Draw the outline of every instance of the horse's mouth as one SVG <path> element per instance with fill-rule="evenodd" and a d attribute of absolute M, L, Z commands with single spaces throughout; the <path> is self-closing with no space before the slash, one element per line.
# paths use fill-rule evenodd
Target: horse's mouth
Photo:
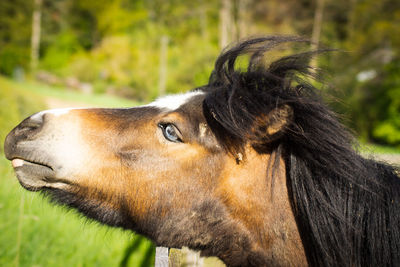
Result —
<path fill-rule="evenodd" d="M 15 171 L 17 177 L 21 185 L 26 189 L 30 191 L 37 191 L 45 187 L 53 187 L 65 182 L 59 180 L 55 176 L 55 172 L 51 166 L 41 163 L 25 159 L 18 158 L 14 158 L 12 161 L 12 165 Z"/>

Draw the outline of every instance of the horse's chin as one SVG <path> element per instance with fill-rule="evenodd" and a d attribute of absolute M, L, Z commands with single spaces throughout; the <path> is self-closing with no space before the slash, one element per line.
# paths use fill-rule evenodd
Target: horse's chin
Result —
<path fill-rule="evenodd" d="M 51 166 L 23 159 L 17 158 L 12 160 L 12 165 L 15 171 L 17 177 L 21 186 L 30 191 L 38 191 L 44 188 L 64 188 L 67 184 L 62 180 L 56 178 L 56 174 Z"/>

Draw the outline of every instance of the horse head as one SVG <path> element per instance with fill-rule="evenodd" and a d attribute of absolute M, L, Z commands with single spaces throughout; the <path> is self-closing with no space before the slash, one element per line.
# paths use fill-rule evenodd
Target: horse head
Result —
<path fill-rule="evenodd" d="M 352 177 L 349 168 L 370 170 L 369 165 L 351 147 L 351 138 L 321 100 L 313 87 L 301 79 L 312 74 L 306 63 L 313 53 L 305 53 L 286 56 L 266 66 L 262 64 L 264 52 L 283 43 L 305 41 L 294 37 L 267 37 L 248 40 L 223 52 L 218 59 L 208 84 L 184 94 L 163 97 L 147 105 L 124 109 L 65 109 L 42 111 L 24 120 L 7 137 L 5 143 L 5 155 L 12 163 L 19 181 L 24 188 L 33 191 L 40 191 L 57 202 L 77 210 L 88 217 L 105 224 L 131 230 L 150 238 L 158 245 L 179 248 L 183 246 L 202 251 L 204 256 L 217 256 L 230 266 L 300 265 L 339 262 L 346 257 L 357 265 L 356 250 L 342 257 L 338 247 L 354 241 L 352 227 L 344 229 L 344 225 L 357 225 L 352 213 L 349 220 L 345 215 L 352 212 L 340 206 L 346 201 L 353 208 L 349 188 L 362 184 L 366 192 L 377 184 Z M 235 61 L 242 54 L 250 57 L 246 71 L 236 68 Z M 332 252 L 320 248 L 332 243 Z M 398 232 L 394 239 L 399 244 Z M 337 239 L 332 238 L 332 234 L 338 234 Z"/>

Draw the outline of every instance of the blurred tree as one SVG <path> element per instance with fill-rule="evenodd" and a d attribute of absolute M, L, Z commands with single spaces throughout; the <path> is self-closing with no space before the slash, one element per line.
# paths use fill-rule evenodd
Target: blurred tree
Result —
<path fill-rule="evenodd" d="M 12 75 L 14 69 L 19 66 L 25 68 L 29 67 L 30 57 L 30 40 L 31 30 L 32 4 L 30 1 L 20 0 L 2 0 L 0 3 L 0 74 Z"/>
<path fill-rule="evenodd" d="M 39 53 L 40 44 L 41 28 L 41 14 L 42 0 L 35 0 L 34 3 L 33 13 L 32 18 L 32 24 L 31 45 L 31 71 L 34 72 L 36 71 L 38 65 Z"/>
<path fill-rule="evenodd" d="M 314 16 L 314 20 L 312 33 L 311 38 L 311 46 L 313 50 L 317 50 L 319 46 L 321 32 L 322 28 L 323 14 L 324 10 L 325 0 L 317 0 L 316 8 Z M 316 58 L 314 57 L 312 61 L 311 66 L 317 66 Z"/>
<path fill-rule="evenodd" d="M 250 23 L 249 16 L 249 11 L 251 3 L 251 1 L 249 0 L 238 0 L 237 7 L 237 38 L 240 39 L 244 38 L 248 36 L 248 28 Z"/>
<path fill-rule="evenodd" d="M 219 45 L 220 49 L 224 49 L 227 45 L 233 41 L 234 31 L 234 24 L 232 16 L 232 1 L 230 0 L 221 0 L 220 13 L 220 20 L 219 24 L 220 30 L 219 41 Z"/>

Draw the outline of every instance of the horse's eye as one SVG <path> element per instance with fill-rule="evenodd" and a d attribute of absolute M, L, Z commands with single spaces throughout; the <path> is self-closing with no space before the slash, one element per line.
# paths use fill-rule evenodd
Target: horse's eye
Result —
<path fill-rule="evenodd" d="M 172 124 L 159 124 L 159 126 L 161 129 L 165 138 L 170 141 L 173 142 L 182 142 L 182 139 L 179 137 L 177 127 Z"/>

